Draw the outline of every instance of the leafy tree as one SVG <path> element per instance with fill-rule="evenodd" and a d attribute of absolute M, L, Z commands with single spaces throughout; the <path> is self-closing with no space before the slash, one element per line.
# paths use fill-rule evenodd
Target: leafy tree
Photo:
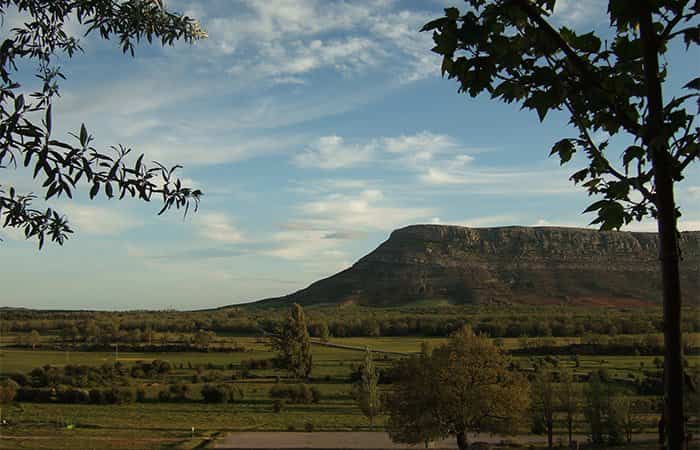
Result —
<path fill-rule="evenodd" d="M 77 38 L 66 33 L 66 21 L 73 17 L 86 29 L 85 34 L 98 34 L 102 39 L 118 38 L 122 50 L 133 55 L 135 44 L 143 39 L 159 39 L 163 45 L 171 45 L 180 38 L 190 43 L 206 36 L 194 19 L 166 11 L 161 0 L 0 0 L 0 16 L 11 10 L 18 11 L 24 19 L 22 26 L 3 31 L 4 38 L 0 44 L 0 168 L 26 168 L 41 185 L 41 196 L 46 200 L 64 195 L 70 198 L 81 181 L 90 185 L 90 197 L 94 198 L 101 190 L 108 198 L 128 196 L 150 201 L 154 195 L 163 199 L 161 214 L 172 207 L 188 209 L 191 201 L 197 206 L 202 192 L 182 185 L 174 173 L 180 166 L 169 168 L 156 162 L 149 166 L 143 162 L 144 155 L 140 155 L 132 166 L 127 160 L 132 150 L 121 145 L 112 147 L 108 153 L 102 153 L 93 146 L 94 139 L 84 124 L 72 136 L 72 142 L 61 140 L 53 134 L 55 120 L 51 108 L 59 92 L 59 80 L 66 78 L 54 61 L 62 54 L 71 57 L 81 49 Z M 11 185 L 0 185 L 0 219 L 2 226 L 24 230 L 25 238 L 37 238 L 40 249 L 47 238 L 61 245 L 72 231 L 66 218 L 52 208 L 38 209 L 33 205 L 38 196 L 32 193 L 20 193 Z M 19 72 L 34 63 L 39 86 L 24 86 L 17 81 Z"/>
<path fill-rule="evenodd" d="M 620 416 L 615 409 L 614 400 L 617 397 L 612 385 L 602 380 L 600 376 L 597 372 L 593 372 L 590 376 L 589 380 L 584 390 L 584 397 L 586 401 L 583 412 L 589 426 L 590 438 L 593 443 L 597 445 L 602 444 L 618 444 L 622 443 Z"/>
<path fill-rule="evenodd" d="M 565 369 L 560 372 L 560 383 L 557 390 L 557 409 L 564 413 L 568 436 L 568 443 L 571 448 L 573 444 L 573 425 L 575 416 L 578 409 L 578 404 L 580 396 L 580 391 L 575 381 L 571 370 Z"/>
<path fill-rule="evenodd" d="M 553 443 L 554 414 L 556 407 L 556 396 L 554 378 L 552 371 L 545 367 L 540 367 L 534 377 L 532 384 L 532 407 L 536 420 L 542 423 L 547 436 L 548 448 L 553 448 Z"/>
<path fill-rule="evenodd" d="M 633 400 L 627 397 L 622 396 L 618 396 L 612 399 L 612 413 L 615 417 L 615 421 L 616 423 L 624 433 L 625 439 L 628 444 L 631 444 L 633 434 L 641 429 L 642 425 L 637 406 Z"/>
<path fill-rule="evenodd" d="M 426 343 L 422 343 L 420 354 L 397 361 L 394 365 L 392 371 L 398 379 L 391 386 L 392 390 L 386 395 L 382 403 L 389 414 L 387 428 L 392 441 L 412 444 L 419 443 L 424 443 L 427 449 L 429 443 L 444 436 L 444 432 L 441 427 L 440 414 L 440 399 L 435 381 L 432 376 L 432 352 Z"/>
<path fill-rule="evenodd" d="M 371 351 L 367 348 L 365 354 L 365 358 L 360 370 L 361 377 L 356 384 L 355 389 L 355 395 L 359 406 L 364 415 L 370 420 L 370 428 L 373 428 L 375 417 L 379 415 L 381 406 L 379 397 L 378 388 L 379 375 L 374 364 Z"/>
<path fill-rule="evenodd" d="M 471 432 L 494 431 L 509 432 L 521 421 L 529 405 L 529 388 L 526 380 L 518 374 L 507 369 L 507 362 L 504 356 L 487 337 L 475 334 L 470 328 L 465 327 L 454 334 L 446 344 L 437 348 L 430 354 L 416 358 L 404 369 L 414 369 L 414 373 L 406 375 L 408 382 L 400 379 L 397 383 L 399 387 L 390 397 L 387 405 L 390 416 L 390 434 L 395 441 L 419 443 L 423 437 L 420 432 L 416 432 L 415 427 L 427 425 L 433 436 L 444 437 L 454 433 L 459 449 L 468 449 L 467 433 Z M 406 387 L 414 388 L 417 392 L 410 392 Z M 406 402 L 400 395 L 408 396 Z"/>
<path fill-rule="evenodd" d="M 276 331 L 271 337 L 270 343 L 272 348 L 278 352 L 277 359 L 280 366 L 286 369 L 294 376 L 298 378 L 308 378 L 312 368 L 312 357 L 310 347 L 310 340 L 306 323 L 305 315 L 301 306 L 294 302 L 285 320 L 281 326 L 277 327 Z"/>
<path fill-rule="evenodd" d="M 199 347 L 204 349 L 208 348 L 216 336 L 216 332 L 200 329 L 195 333 L 194 337 L 194 341 L 195 345 Z"/>
<path fill-rule="evenodd" d="M 330 333 L 328 325 L 326 321 L 322 321 L 319 327 L 319 337 L 322 342 L 328 342 L 330 339 Z"/>
<path fill-rule="evenodd" d="M 37 330 L 32 329 L 28 338 L 28 344 L 32 346 L 32 350 L 35 350 L 36 346 L 40 344 L 41 342 L 41 337 Z"/>
<path fill-rule="evenodd" d="M 683 381 L 681 357 L 681 300 L 677 222 L 680 212 L 675 203 L 674 185 L 681 180 L 687 167 L 700 158 L 700 128 L 694 125 L 695 115 L 688 110 L 700 95 L 700 78 L 693 78 L 682 86 L 688 93 L 665 100 L 661 91 L 681 92 L 681 86 L 669 86 L 666 54 L 671 47 L 685 44 L 686 49 L 700 45 L 700 2 L 688 0 L 608 0 L 608 13 L 613 35 L 604 44 L 594 31 L 580 35 L 565 26 L 555 30 L 546 19 L 554 10 L 556 0 L 466 0 L 469 7 L 466 13 L 447 7 L 445 16 L 427 23 L 422 31 L 434 30 L 435 52 L 443 56 L 442 72 L 459 83 L 459 89 L 473 97 L 483 92 L 506 103 L 518 102 L 525 108 L 535 110 L 542 122 L 551 110 L 565 110 L 570 118 L 570 124 L 578 130 L 578 136 L 559 140 L 551 150 L 564 164 L 570 161 L 576 152 L 585 152 L 588 164 L 570 177 L 576 183 L 582 183 L 590 195 L 599 195 L 603 198 L 590 205 L 585 212 L 597 212 L 593 223 L 606 230 L 617 228 L 650 215 L 657 220 L 663 289 L 665 348 L 665 403 L 670 449 L 677 450 L 683 447 Z M 605 136 L 601 143 L 594 138 L 595 133 Z"/>

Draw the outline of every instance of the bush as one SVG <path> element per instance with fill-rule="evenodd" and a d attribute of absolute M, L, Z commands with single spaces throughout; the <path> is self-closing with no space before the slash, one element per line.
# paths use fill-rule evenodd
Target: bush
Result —
<path fill-rule="evenodd" d="M 273 401 L 273 411 L 276 413 L 280 413 L 282 410 L 284 402 L 278 399 Z"/>
<path fill-rule="evenodd" d="M 313 432 L 314 430 L 314 424 L 311 422 L 306 422 L 304 426 L 305 431 L 308 432 Z"/>
<path fill-rule="evenodd" d="M 289 403 L 298 404 L 305 404 L 318 403 L 321 398 L 321 392 L 315 387 L 310 387 L 304 384 L 300 384 L 292 386 L 273 386 L 269 392 L 270 397 L 275 398 L 285 398 L 289 400 Z"/>
<path fill-rule="evenodd" d="M 58 402 L 65 403 L 75 404 L 76 403 L 86 403 L 90 402 L 90 396 L 88 391 L 82 389 L 72 388 L 62 388 L 56 391 L 56 398 Z"/>
<path fill-rule="evenodd" d="M 226 403 L 235 401 L 236 397 L 243 398 L 243 391 L 232 385 L 220 384 L 216 385 L 206 384 L 201 388 L 201 395 L 205 403 Z"/>
<path fill-rule="evenodd" d="M 96 404 L 103 404 L 107 403 L 106 397 L 104 391 L 100 389 L 90 389 L 89 394 L 90 402 Z"/>
<path fill-rule="evenodd" d="M 3 380 L 0 384 L 0 403 L 8 403 L 12 402 L 15 398 L 17 394 L 19 387 L 18 383 L 11 379 L 6 379 L 8 380 Z"/>

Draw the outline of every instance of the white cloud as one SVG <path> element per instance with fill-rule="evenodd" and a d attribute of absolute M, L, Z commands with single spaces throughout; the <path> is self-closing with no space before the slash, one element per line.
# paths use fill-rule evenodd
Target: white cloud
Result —
<path fill-rule="evenodd" d="M 238 230 L 234 224 L 234 220 L 225 214 L 216 212 L 214 213 L 201 213 L 197 214 L 195 221 L 200 227 L 199 234 L 203 237 L 210 240 L 226 243 L 238 243 L 244 241 L 243 233 Z"/>
<path fill-rule="evenodd" d="M 429 208 L 400 207 L 388 205 L 381 190 L 369 189 L 354 195 L 342 194 L 333 194 L 321 199 L 308 202 L 301 205 L 300 210 L 304 217 L 301 222 L 331 231 L 340 230 L 352 230 L 356 231 L 369 230 L 389 230 L 406 225 L 418 219 L 423 219 L 432 216 L 433 210 Z"/>
<path fill-rule="evenodd" d="M 451 224 L 474 228 L 487 227 L 498 227 L 514 225 L 518 222 L 518 218 L 513 215 L 495 215 L 491 216 L 476 217 L 454 222 L 448 223 Z"/>
<path fill-rule="evenodd" d="M 376 138 L 357 143 L 348 143 L 343 137 L 335 135 L 321 137 L 293 158 L 293 162 L 299 167 L 311 167 L 323 169 L 335 169 L 365 165 L 370 162 L 382 161 L 389 162 L 391 166 L 399 166 L 415 169 L 424 167 L 426 163 L 447 158 L 444 162 L 451 170 L 457 170 L 472 161 L 473 157 L 459 152 L 475 151 L 480 149 L 468 149 L 459 145 L 451 136 L 423 131 L 412 135 Z"/>
<path fill-rule="evenodd" d="M 607 4 L 606 0 L 588 0 L 584 1 L 570 0 L 557 0 L 556 2 L 552 19 L 559 24 L 571 27 L 596 24 L 603 21 L 606 18 Z"/>
<path fill-rule="evenodd" d="M 300 167 L 311 167 L 325 169 L 335 169 L 356 166 L 370 161 L 373 157 L 376 149 L 374 144 L 362 145 L 347 145 L 342 137 L 333 135 L 322 137 L 308 147 L 301 153 L 296 155 L 293 160 L 296 165 Z"/>
<path fill-rule="evenodd" d="M 83 205 L 76 203 L 66 203 L 58 206 L 57 210 L 62 213 L 65 213 L 69 222 L 78 234 L 83 233 L 99 235 L 117 235 L 129 229 L 142 225 L 142 222 L 136 219 L 122 209 L 110 207 L 108 208 L 99 206 L 87 205 Z"/>

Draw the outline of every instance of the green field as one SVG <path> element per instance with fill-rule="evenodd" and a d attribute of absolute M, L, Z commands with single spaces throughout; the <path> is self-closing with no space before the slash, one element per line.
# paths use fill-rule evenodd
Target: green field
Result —
<path fill-rule="evenodd" d="M 435 347 L 445 342 L 444 338 L 398 337 L 361 337 L 332 339 L 332 343 L 358 347 L 354 350 L 317 345 L 312 346 L 314 366 L 309 383 L 321 392 L 321 401 L 316 404 L 286 404 L 279 413 L 274 410 L 274 400 L 269 394 L 271 387 L 293 383 L 284 372 L 271 368 L 249 370 L 245 377 L 233 377 L 241 368 L 241 361 L 270 359 L 273 355 L 263 339 L 249 336 L 219 336 L 220 340 L 240 343 L 247 351 L 227 353 L 217 352 L 162 352 L 158 353 L 57 351 L 22 349 L 6 345 L 0 347 L 0 376 L 16 373 L 27 373 L 37 367 L 48 365 L 61 367 L 67 364 L 97 366 L 118 361 L 128 368 L 140 361 L 167 360 L 174 369 L 164 378 L 130 380 L 130 387 L 143 389 L 147 394 L 147 401 L 112 405 L 43 403 L 24 402 L 4 407 L 2 414 L 9 422 L 3 429 L 0 448 L 193 448 L 214 434 L 229 431 L 270 431 L 303 430 L 312 423 L 314 431 L 369 430 L 369 424 L 352 397 L 349 376 L 364 356 L 362 349 L 368 347 L 374 350 L 401 353 L 418 352 L 423 342 Z M 614 378 L 644 377 L 644 371 L 654 367 L 655 356 L 599 356 L 579 356 L 577 366 L 573 359 L 565 356 L 557 357 L 559 367 L 571 367 L 579 375 L 603 368 Z M 228 404 L 206 404 L 200 400 L 199 391 L 205 382 L 191 380 L 196 373 L 212 377 L 219 382 L 237 385 L 243 392 L 243 398 Z M 156 400 L 157 392 L 172 383 L 188 383 L 190 400 L 174 402 L 160 402 Z M 640 414 L 643 432 L 653 432 L 658 413 L 651 411 Z M 387 367 L 401 355 L 377 353 L 375 358 L 378 368 Z M 525 341 L 519 338 L 502 338 L 499 343 L 504 349 L 515 349 Z M 533 357 L 512 357 L 524 371 L 532 366 Z M 577 342 L 577 338 L 561 338 L 554 341 L 559 345 Z M 576 419 L 576 428 L 580 431 L 586 430 L 582 417 Z M 700 357 L 690 357 L 689 364 L 694 367 L 700 364 Z M 563 422 L 559 421 L 556 430 L 563 437 Z"/>

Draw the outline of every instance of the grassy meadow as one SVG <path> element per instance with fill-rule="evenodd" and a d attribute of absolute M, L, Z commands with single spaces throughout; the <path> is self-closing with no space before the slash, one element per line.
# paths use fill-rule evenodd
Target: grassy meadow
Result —
<path fill-rule="evenodd" d="M 127 375 L 136 366 L 156 360 L 168 361 L 170 369 L 166 374 L 119 377 L 118 387 L 141 392 L 141 398 L 115 404 L 72 404 L 55 401 L 22 401 L 3 405 L 2 416 L 8 423 L 2 427 L 1 448 L 197 448 L 222 433 L 237 431 L 368 431 L 370 422 L 362 415 L 352 394 L 353 385 L 352 376 L 363 359 L 365 347 L 376 351 L 374 358 L 378 369 L 386 370 L 403 354 L 418 352 L 424 343 L 436 347 L 446 342 L 446 337 L 389 336 L 330 337 L 330 343 L 354 348 L 328 347 L 315 338 L 312 346 L 313 370 L 307 384 L 317 390 L 320 399 L 312 403 L 296 403 L 272 397 L 271 389 L 299 384 L 297 380 L 289 379 L 287 373 L 270 365 L 257 366 L 250 362 L 268 361 L 275 356 L 265 338 L 247 333 L 219 332 L 209 344 L 211 351 L 125 351 L 112 344 L 109 351 L 86 351 L 77 346 L 60 347 L 64 341 L 59 332 L 43 332 L 34 349 L 26 345 L 15 345 L 28 339 L 27 331 L 5 331 L 0 338 L 0 378 L 32 373 L 34 369 L 48 365 L 59 369 L 68 366 L 113 366 L 116 362 Z M 583 337 L 526 338 L 522 337 L 495 337 L 494 342 L 508 354 L 512 363 L 526 373 L 532 371 L 535 361 L 547 358 L 559 368 L 571 368 L 580 378 L 603 369 L 611 381 L 620 383 L 627 396 L 642 402 L 646 409 L 638 411 L 639 426 L 636 432 L 648 435 L 656 431 L 658 395 L 641 395 L 629 387 L 631 382 L 640 383 L 651 373 L 658 372 L 659 354 L 541 355 L 518 354 L 519 350 L 543 344 L 558 347 L 582 343 Z M 204 403 L 200 392 L 206 384 L 234 386 L 240 391 L 231 403 Z M 187 394 L 176 400 L 159 398 L 163 391 L 174 385 L 186 386 Z M 575 433 L 586 433 L 586 424 L 580 411 L 575 420 Z M 558 437 L 565 439 L 564 417 L 557 417 L 555 428 Z M 700 369 L 700 356 L 688 356 L 687 361 L 690 371 Z M 700 333 L 689 333 L 687 337 L 695 342 L 700 338 Z M 231 347 L 236 351 L 215 351 L 211 349 Z M 390 389 L 390 384 L 380 384 L 380 390 Z M 193 336 L 180 335 L 178 339 L 189 339 Z M 385 418 L 377 419 L 380 429 Z"/>

